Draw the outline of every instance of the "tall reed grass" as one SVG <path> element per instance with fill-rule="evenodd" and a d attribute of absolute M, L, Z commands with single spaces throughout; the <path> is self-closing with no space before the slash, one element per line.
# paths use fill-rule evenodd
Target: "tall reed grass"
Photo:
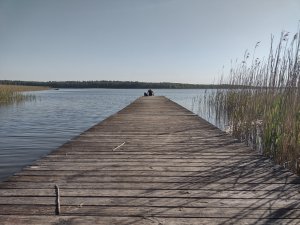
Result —
<path fill-rule="evenodd" d="M 43 90 L 48 89 L 44 87 L 30 86 L 8 85 L 0 85 L 0 105 L 5 105 L 15 103 L 19 103 L 23 101 L 30 100 L 35 100 L 35 96 L 31 94 L 27 94 L 23 92 L 34 91 Z"/>
<path fill-rule="evenodd" d="M 215 117 L 217 123 L 226 123 L 229 128 L 229 132 L 235 137 L 256 149 L 258 149 L 265 155 L 271 158 L 278 163 L 290 169 L 300 175 L 300 50 L 300 33 L 299 30 L 296 34 L 292 35 L 286 32 L 282 32 L 279 41 L 276 45 L 272 35 L 269 54 L 266 60 L 255 58 L 255 51 L 259 43 L 256 44 L 252 56 L 246 51 L 243 60 L 232 67 L 228 78 L 225 83 L 243 87 L 238 89 L 220 89 L 207 96 L 206 101 L 210 109 L 214 112 Z"/>

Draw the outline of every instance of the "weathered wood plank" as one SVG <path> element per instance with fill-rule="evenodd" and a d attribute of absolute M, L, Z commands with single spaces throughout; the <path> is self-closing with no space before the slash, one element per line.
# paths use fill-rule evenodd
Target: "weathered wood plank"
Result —
<path fill-rule="evenodd" d="M 165 166 L 187 167 L 213 166 L 216 164 L 220 167 L 221 166 L 231 165 L 232 166 L 239 166 L 248 165 L 252 164 L 254 167 L 254 164 L 260 163 L 264 163 L 264 161 L 262 160 L 248 160 L 250 161 L 239 162 L 229 161 L 227 164 L 225 161 L 217 162 L 185 162 L 179 163 L 181 162 L 173 163 L 168 161 L 166 162 L 147 162 L 132 161 L 134 162 L 127 161 L 122 163 L 116 162 L 111 162 L 93 161 L 89 163 L 90 162 L 57 162 L 54 164 L 58 167 L 66 166 L 68 167 L 72 166 L 76 167 L 85 166 L 105 166 L 109 167 L 120 166 L 124 165 L 125 166 L 138 166 L 146 164 L 150 166 L 158 166 L 156 167 Z M 42 162 L 40 161 L 35 163 L 32 165 L 39 166 L 43 166 L 54 165 L 50 162 Z"/>
<path fill-rule="evenodd" d="M 234 218 L 170 218 L 148 217 L 144 216 L 140 217 L 123 217 L 119 216 L 115 217 L 91 216 L 49 216 L 25 216 L 7 215 L 1 216 L 0 214 L 0 220 L 3 225 L 9 225 L 13 224 L 26 225 L 30 224 L 33 225 L 38 225 L 45 224 L 45 220 L 50 224 L 64 225 L 65 224 L 78 224 L 113 225 L 126 225 L 130 224 L 135 225 L 153 225 L 157 224 L 186 225 L 196 224 L 211 225 L 215 225 L 219 224 L 228 225 L 236 224 L 245 225 L 253 224 L 260 225 L 297 225 L 300 223 L 300 219 L 256 219 Z"/>
<path fill-rule="evenodd" d="M 62 166 L 58 167 L 54 165 L 43 166 L 39 166 L 33 165 L 34 166 L 25 167 L 24 170 L 37 171 L 57 171 L 57 173 L 60 171 L 85 171 L 114 170 L 120 171 L 125 170 L 138 171 L 142 170 L 161 171 L 187 171 L 192 172 L 207 171 L 211 171 L 211 174 L 220 174 L 225 171 L 230 171 L 234 172 L 239 170 L 250 171 L 253 169 L 253 166 L 242 165 L 240 166 L 223 166 L 213 165 L 207 166 L 189 167 L 175 166 L 177 165 L 169 166 L 151 166 L 145 165 L 139 166 L 119 165 L 111 167 L 104 166 L 88 165 L 77 167 L 79 166 Z M 272 166 L 267 164 L 258 164 L 255 168 L 268 169 L 272 169 Z"/>
<path fill-rule="evenodd" d="M 112 162 L 112 163 L 116 162 L 120 163 L 133 162 L 148 163 L 152 162 L 159 163 L 193 163 L 203 163 L 207 164 L 214 163 L 219 163 L 219 164 L 224 161 L 224 159 L 230 163 L 239 163 L 245 161 L 243 160 L 253 160 L 253 161 L 257 160 L 262 161 L 256 157 L 250 157 L 249 155 L 248 159 L 246 157 L 241 159 L 242 158 L 225 157 L 227 158 L 171 158 L 137 158 L 133 157 L 129 158 L 130 157 L 124 158 L 107 158 L 103 157 L 85 158 L 71 158 L 67 156 L 59 158 L 60 159 L 52 159 L 46 158 L 38 161 L 34 164 L 41 164 L 51 163 L 49 164 L 55 163 L 59 164 L 60 163 L 85 163 Z"/>
<path fill-rule="evenodd" d="M 237 198 L 250 199 L 254 198 L 259 199 L 291 199 L 300 200 L 299 190 L 293 190 L 284 191 L 280 190 L 266 191 L 241 191 L 225 190 L 221 191 L 199 190 L 162 190 L 152 189 L 142 190 L 132 189 L 128 190 L 112 189 L 103 189 L 99 190 L 93 189 L 60 189 L 61 197 L 67 196 L 82 197 L 109 197 L 107 196 L 116 197 L 148 197 L 157 198 L 161 197 L 176 198 L 216 198 L 221 199 L 226 198 L 233 199 Z M 55 196 L 55 192 L 54 188 L 52 189 L 0 189 L 0 196 L 9 197 L 18 196 L 22 197 L 29 196 L 34 197 L 41 196 L 48 197 Z"/>
<path fill-rule="evenodd" d="M 128 182 L 104 183 L 92 183 L 88 182 L 82 183 L 60 181 L 58 183 L 61 188 L 66 189 L 116 189 L 120 190 L 125 189 L 133 189 L 147 190 L 151 189 L 164 190 L 213 190 L 218 191 L 222 190 L 245 191 L 254 191 L 258 190 L 271 191 L 275 190 L 276 191 L 292 191 L 299 190 L 299 184 L 280 184 L 268 183 L 270 184 L 262 183 L 205 183 L 197 182 L 175 183 L 161 183 L 155 182 L 151 183 L 147 182 L 140 182 L 136 183 Z M 4 182 L 0 184 L 0 188 L 3 189 L 11 188 L 18 189 L 49 189 L 53 188 L 53 182 L 30 182 Z"/>
<path fill-rule="evenodd" d="M 190 218 L 229 218 L 258 219 L 262 217 L 264 218 L 277 219 L 298 219 L 300 216 L 300 210 L 292 208 L 269 209 L 239 208 L 206 208 L 192 207 L 190 208 L 182 206 L 174 207 L 134 207 L 120 206 L 116 207 L 100 206 L 87 206 L 82 205 L 78 206 L 61 206 L 61 215 L 66 215 L 96 216 L 103 216 L 120 217 L 124 216 L 139 217 L 155 217 Z M 42 205 L 33 205 L 29 207 L 28 205 L 1 205 L 1 214 L 6 215 L 54 215 L 55 207 Z"/>
<path fill-rule="evenodd" d="M 85 176 L 80 176 L 13 176 L 7 179 L 10 181 L 21 181 L 44 182 L 58 182 L 61 180 L 66 180 L 69 182 L 131 182 L 154 182 L 177 183 L 196 182 L 209 183 L 213 182 L 218 183 L 272 183 L 284 184 L 287 183 L 300 184 L 299 179 L 292 176 L 288 177 L 271 177 L 267 179 L 263 177 L 252 177 L 248 178 L 235 176 L 229 177 L 217 177 L 219 176 L 211 177 L 204 176 L 204 177 L 199 176 L 189 177 L 190 176 L 182 177 L 172 176 L 167 177 L 145 176 L 108 176 Z"/>
<path fill-rule="evenodd" d="M 158 198 L 152 197 L 85 197 L 70 197 L 64 196 L 61 200 L 61 205 L 64 206 L 108 206 L 145 207 L 177 207 L 179 206 L 193 208 L 197 207 L 202 208 L 238 208 L 271 209 L 289 208 L 300 209 L 300 203 L 298 200 L 282 199 L 257 199 L 253 198 L 246 201 L 243 199 L 222 199 L 208 198 L 204 199 L 198 198 L 175 198 L 177 197 L 170 198 L 162 197 Z M 55 197 L 16 197 L 0 197 L 0 207 L 3 205 L 28 205 L 29 208 L 33 205 L 38 205 L 55 206 Z"/>
<path fill-rule="evenodd" d="M 119 171 L 113 170 L 101 170 L 73 171 L 67 170 L 63 171 L 63 170 L 59 171 L 43 170 L 25 170 L 21 172 L 16 173 L 15 175 L 20 176 L 76 176 L 80 175 L 89 176 L 145 176 L 168 177 L 207 177 L 211 176 L 211 171 L 200 171 L 202 170 L 192 172 L 190 171 L 180 171 L 180 169 L 177 171 L 166 171 L 144 170 L 134 170 L 136 171 L 128 170 L 123 170 Z M 268 171 L 264 169 L 259 168 L 253 171 L 248 171 L 240 172 L 235 170 L 233 171 L 225 171 L 221 174 L 216 174 L 216 177 L 222 177 L 228 176 L 242 178 L 251 177 L 260 178 L 264 178 L 268 175 L 268 178 L 286 178 L 294 175 L 287 171 L 278 171 L 277 173 L 272 171 Z"/>

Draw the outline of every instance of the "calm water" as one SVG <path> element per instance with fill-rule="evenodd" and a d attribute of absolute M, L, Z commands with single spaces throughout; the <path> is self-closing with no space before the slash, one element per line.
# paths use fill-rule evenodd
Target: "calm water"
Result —
<path fill-rule="evenodd" d="M 73 137 L 80 134 L 87 129 L 120 110 L 143 94 L 145 90 L 136 90 L 96 89 L 60 89 L 37 92 L 33 92 L 38 99 L 35 101 L 22 103 L 18 105 L 4 106 L 0 108 L 0 180 L 5 180 L 6 177 L 18 171 L 26 165 L 30 164 L 35 160 L 47 154 L 61 145 Z M 154 95 L 162 95 L 167 97 L 187 108 L 197 113 L 198 109 L 195 105 L 195 100 L 205 92 L 204 90 L 156 90 Z"/>

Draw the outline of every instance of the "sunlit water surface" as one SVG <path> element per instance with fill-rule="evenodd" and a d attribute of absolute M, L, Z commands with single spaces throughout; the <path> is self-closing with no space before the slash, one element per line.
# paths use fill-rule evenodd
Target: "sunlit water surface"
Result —
<path fill-rule="evenodd" d="M 8 176 L 20 171 L 22 167 L 30 164 L 35 160 L 46 155 L 73 137 L 78 135 L 92 126 L 125 107 L 143 94 L 145 90 L 133 89 L 60 89 L 35 92 L 36 100 L 24 102 L 18 105 L 0 106 L 0 180 L 5 180 Z M 163 95 L 192 111 L 199 114 L 199 107 L 195 105 L 195 101 L 204 94 L 205 90 L 172 90 L 161 89 L 155 91 L 155 95 Z"/>

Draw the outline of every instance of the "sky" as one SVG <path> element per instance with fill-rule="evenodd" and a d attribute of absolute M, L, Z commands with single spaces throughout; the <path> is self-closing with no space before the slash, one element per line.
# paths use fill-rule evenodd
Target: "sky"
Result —
<path fill-rule="evenodd" d="M 241 59 L 247 49 L 252 53 L 256 43 L 260 40 L 260 45 L 256 51 L 256 58 L 266 56 L 270 45 L 270 38 L 271 34 L 278 38 L 283 30 L 296 34 L 300 18 L 300 0 L 50 0 L 0 0 L 0 80 L 8 79 L 13 80 L 57 81 L 74 80 L 107 80 L 163 82 L 198 83 L 210 84 L 216 83 L 222 73 L 227 73 L 231 60 Z"/>

